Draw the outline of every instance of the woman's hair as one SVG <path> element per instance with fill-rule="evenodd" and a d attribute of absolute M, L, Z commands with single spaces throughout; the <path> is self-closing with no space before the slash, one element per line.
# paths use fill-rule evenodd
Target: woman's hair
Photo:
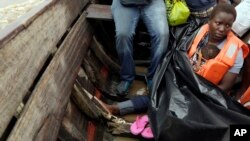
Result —
<path fill-rule="evenodd" d="M 219 3 L 221 4 L 217 4 L 214 8 L 210 16 L 210 20 L 214 18 L 216 14 L 218 14 L 220 12 L 224 12 L 230 14 L 232 14 L 234 18 L 235 21 L 237 15 L 236 12 L 235 7 L 233 5 L 225 3 Z"/>

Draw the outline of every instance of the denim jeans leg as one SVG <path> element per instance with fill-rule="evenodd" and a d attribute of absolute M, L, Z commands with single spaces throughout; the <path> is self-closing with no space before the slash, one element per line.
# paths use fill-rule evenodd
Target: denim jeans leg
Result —
<path fill-rule="evenodd" d="M 148 107 L 150 103 L 150 98 L 148 96 L 144 95 L 142 96 L 138 96 L 126 101 L 118 103 L 117 105 L 119 109 L 120 113 L 120 115 L 122 115 L 134 113 L 139 113 L 146 112 L 148 109 Z"/>
<path fill-rule="evenodd" d="M 141 95 L 143 96 L 138 96 L 131 99 L 132 104 L 133 102 L 135 112 L 138 113 L 146 112 L 148 109 L 149 103 L 150 105 L 150 100 L 149 96 L 145 95 Z"/>
<path fill-rule="evenodd" d="M 134 62 L 133 57 L 133 40 L 135 33 L 135 29 L 138 23 L 140 15 L 140 11 L 138 7 L 125 7 L 121 5 L 119 0 L 113 0 L 111 8 L 113 17 L 114 19 L 116 31 L 116 48 L 118 55 L 121 67 L 120 76 L 122 81 L 128 81 L 132 82 L 134 80 L 135 70 Z"/>
<path fill-rule="evenodd" d="M 118 106 L 120 115 L 123 115 L 130 114 L 135 112 L 135 107 L 132 102 L 131 100 L 126 100 L 128 101 L 121 102 L 116 105 Z"/>
<path fill-rule="evenodd" d="M 163 57 L 165 54 L 167 50 L 169 38 L 169 28 L 167 20 L 166 10 L 165 6 L 164 1 L 160 0 L 153 0 L 151 4 L 142 8 L 142 18 L 146 26 L 151 37 L 151 63 L 148 69 L 148 73 L 147 75 L 148 79 L 152 79 L 157 67 L 161 62 Z"/>

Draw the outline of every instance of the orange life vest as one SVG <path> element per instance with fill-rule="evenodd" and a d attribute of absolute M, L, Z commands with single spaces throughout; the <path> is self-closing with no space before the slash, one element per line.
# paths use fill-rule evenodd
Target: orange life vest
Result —
<path fill-rule="evenodd" d="M 248 47 L 244 42 L 239 39 L 230 31 L 227 36 L 227 38 L 223 48 L 222 48 L 220 52 L 216 57 L 205 62 L 196 73 L 202 76 L 208 80 L 215 84 L 218 84 L 221 80 L 225 74 L 234 64 L 239 50 L 242 48 L 244 58 L 248 55 L 249 51 Z M 207 24 L 201 27 L 201 28 L 194 39 L 192 44 L 191 47 L 188 52 L 188 56 L 191 58 L 193 56 L 197 49 L 198 45 L 201 40 L 209 30 L 209 25 Z"/>
<path fill-rule="evenodd" d="M 239 101 L 243 106 L 250 110 L 250 86 L 249 86 L 245 93 L 242 95 Z"/>

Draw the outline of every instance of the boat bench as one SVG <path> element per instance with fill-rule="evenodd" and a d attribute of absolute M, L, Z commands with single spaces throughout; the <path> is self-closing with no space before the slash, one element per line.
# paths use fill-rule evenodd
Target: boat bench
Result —
<path fill-rule="evenodd" d="M 94 4 L 90 4 L 86 10 L 87 14 L 87 16 L 85 16 L 89 19 L 93 19 L 106 20 L 112 20 L 113 18 L 111 12 L 111 6 L 109 5 Z"/>

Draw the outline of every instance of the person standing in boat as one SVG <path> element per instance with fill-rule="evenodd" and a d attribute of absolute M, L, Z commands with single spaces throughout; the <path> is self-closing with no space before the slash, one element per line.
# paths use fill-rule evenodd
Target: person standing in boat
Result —
<path fill-rule="evenodd" d="M 157 67 L 161 62 L 163 57 L 167 50 L 169 38 L 169 29 L 167 21 L 166 11 L 165 4 L 163 0 L 151 0 L 147 5 L 139 6 L 125 6 L 121 4 L 121 0 L 113 0 L 111 7 L 113 18 L 114 18 L 116 34 L 116 48 L 121 67 L 120 74 L 120 80 L 121 80 L 116 89 L 117 96 L 126 96 L 131 86 L 135 76 L 135 66 L 133 58 L 133 39 L 135 34 L 135 30 L 138 23 L 139 19 L 142 19 L 151 37 L 151 62 L 147 72 L 148 88 L 152 83 L 152 79 Z"/>
<path fill-rule="evenodd" d="M 223 91 L 227 92 L 231 89 L 234 84 L 239 73 L 242 67 L 244 62 L 244 58 L 248 55 L 249 51 L 248 46 L 235 35 L 231 30 L 232 25 L 236 18 L 236 13 L 235 9 L 232 5 L 228 4 L 218 4 L 213 10 L 209 19 L 208 24 L 203 25 L 199 30 L 194 38 L 190 48 L 188 50 L 188 55 L 191 62 L 196 60 L 197 55 L 199 57 L 199 50 L 204 47 L 217 46 L 220 51 L 217 56 L 213 59 L 208 60 L 200 66 L 200 70 L 196 70 L 196 73 L 202 76 L 213 83 L 217 85 Z M 120 114 L 122 115 L 137 112 L 146 112 L 147 108 L 150 103 L 150 98 L 147 96 L 138 96 L 129 100 L 113 105 L 106 105 L 112 114 Z M 217 72 L 221 74 L 215 75 L 210 71 L 214 72 L 216 71 L 212 70 L 217 68 Z"/>

